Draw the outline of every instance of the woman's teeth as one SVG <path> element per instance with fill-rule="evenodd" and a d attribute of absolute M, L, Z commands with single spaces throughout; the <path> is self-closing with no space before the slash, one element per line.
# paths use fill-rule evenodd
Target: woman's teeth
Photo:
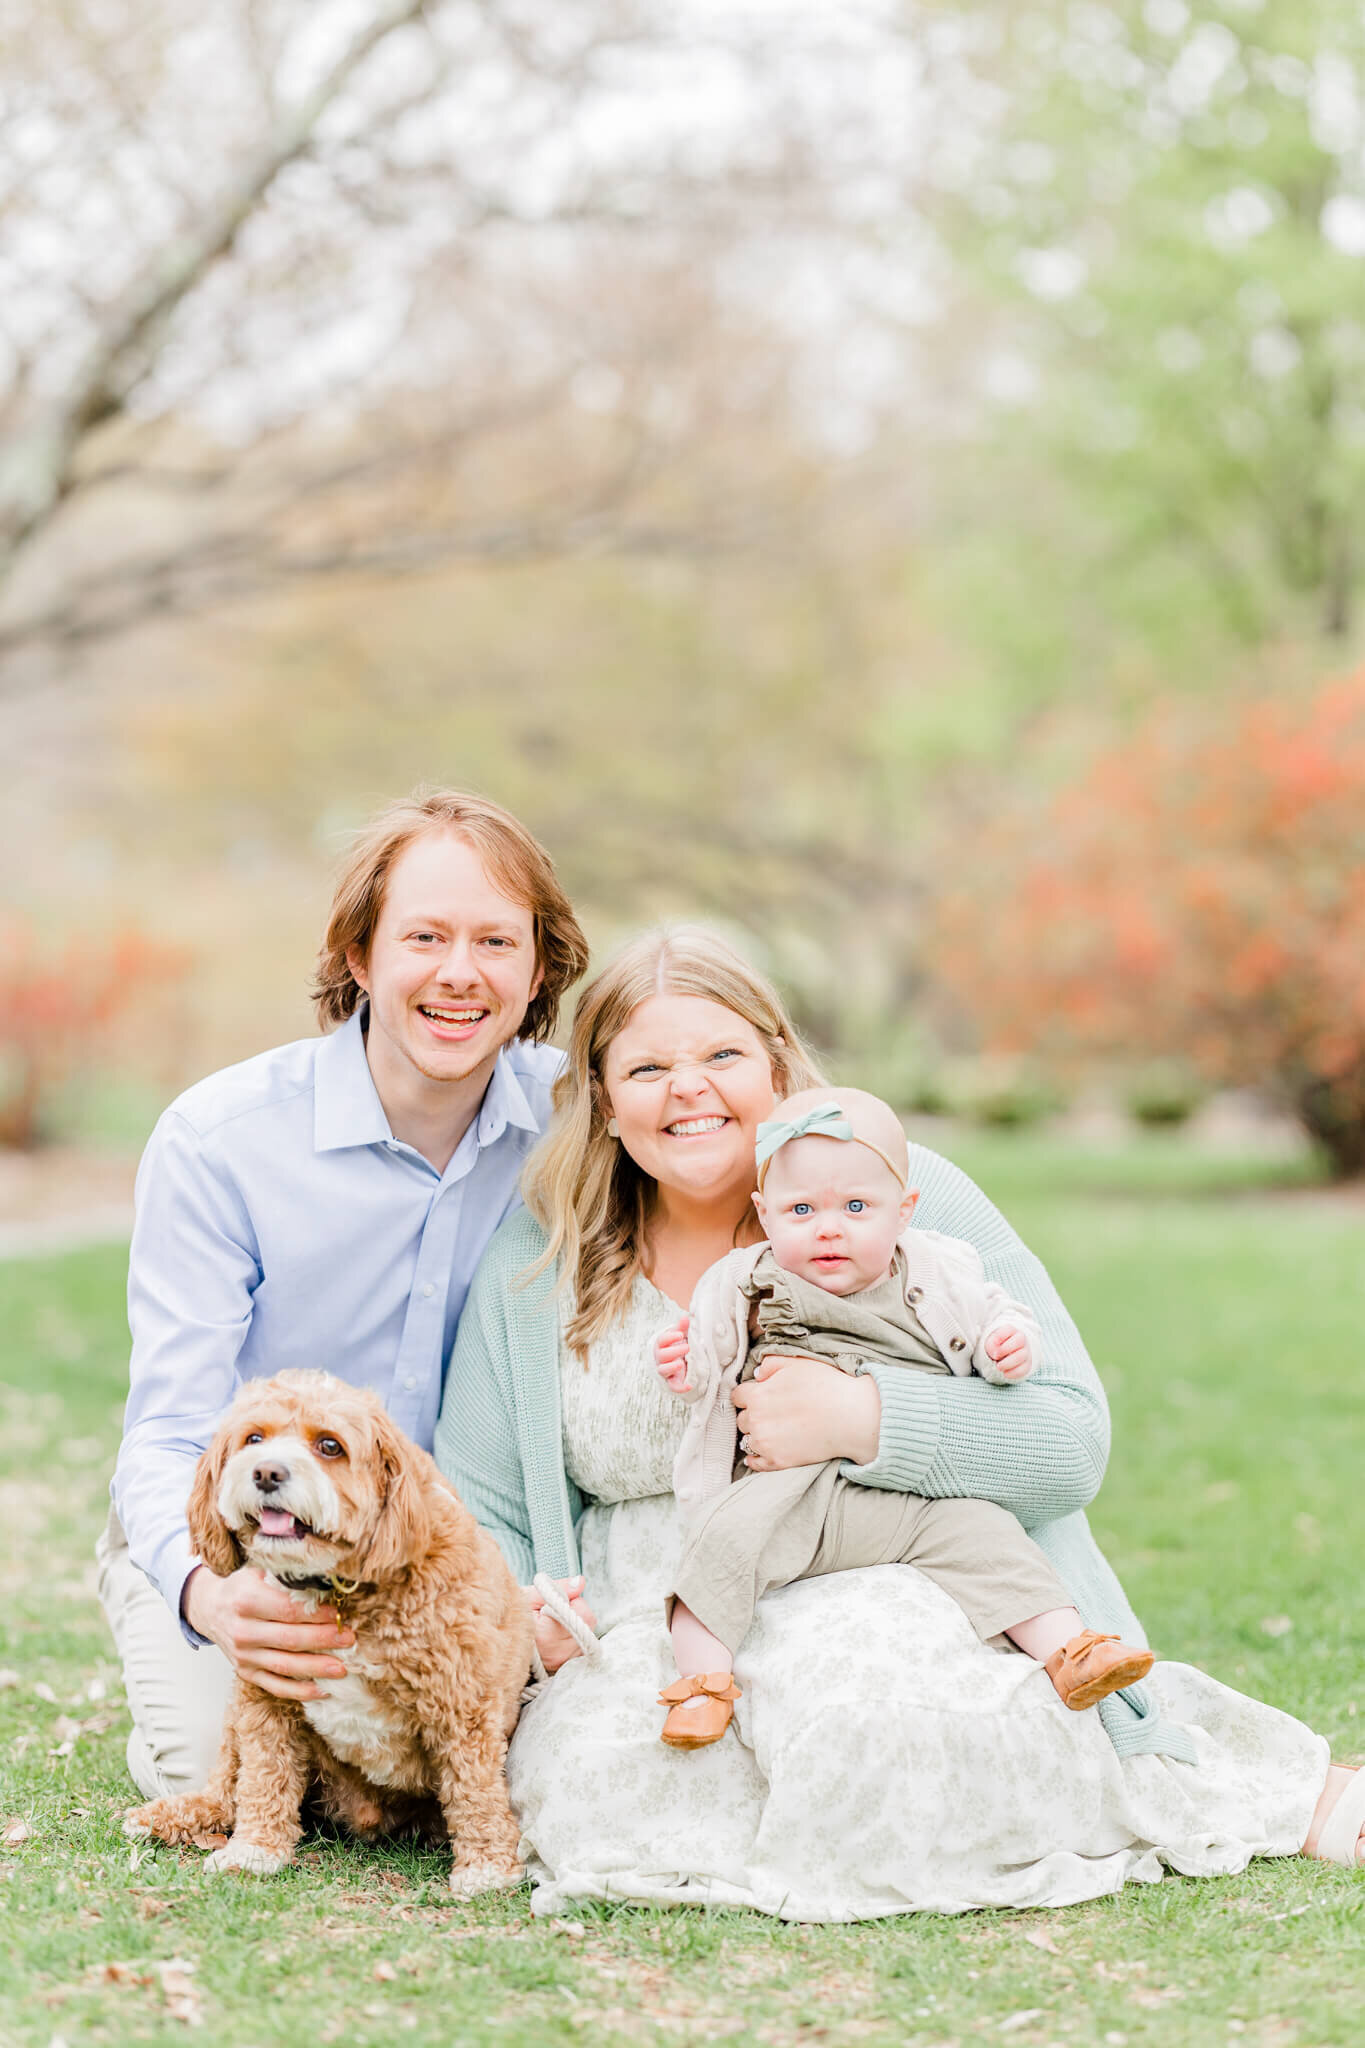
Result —
<path fill-rule="evenodd" d="M 669 1135 L 685 1137 L 710 1133 L 724 1128 L 730 1119 L 723 1116 L 709 1116 L 688 1120 L 678 1121 L 666 1127 Z"/>

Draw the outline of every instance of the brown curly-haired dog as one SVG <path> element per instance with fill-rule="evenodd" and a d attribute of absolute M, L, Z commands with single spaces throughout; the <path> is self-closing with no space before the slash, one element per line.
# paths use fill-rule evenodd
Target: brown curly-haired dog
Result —
<path fill-rule="evenodd" d="M 206 1566 L 223 1577 L 249 1562 L 305 1598 L 340 1605 L 357 1643 L 336 1653 L 349 1668 L 346 1678 L 320 1681 L 326 1697 L 303 1702 L 280 1699 L 237 1677 L 217 1767 L 204 1793 L 160 1800 L 129 1813 L 128 1833 L 183 1844 L 231 1834 L 208 1859 L 207 1869 L 273 1875 L 289 1862 L 301 1835 L 301 1802 L 312 1789 L 333 1816 L 363 1838 L 418 1825 L 447 1834 L 455 1851 L 450 1888 L 460 1898 L 519 1882 L 518 1832 L 508 1801 L 502 1765 L 530 1664 L 532 1626 L 525 1600 L 493 1539 L 480 1529 L 426 1454 L 401 1435 L 375 1396 L 318 1372 L 290 1372 L 246 1383 L 199 1463 L 187 1508 L 191 1538 Z"/>

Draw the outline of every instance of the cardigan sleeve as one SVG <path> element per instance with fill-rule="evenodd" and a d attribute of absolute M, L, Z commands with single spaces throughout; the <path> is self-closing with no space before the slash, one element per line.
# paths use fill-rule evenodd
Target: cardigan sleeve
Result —
<path fill-rule="evenodd" d="M 911 1146 L 911 1184 L 921 1188 L 915 1223 L 964 1240 L 980 1253 L 987 1278 L 1032 1311 L 1042 1332 L 1044 1359 L 1036 1374 L 1016 1386 L 995 1386 L 975 1376 L 942 1378 L 873 1362 L 867 1368 L 878 1384 L 883 1408 L 878 1456 L 867 1465 L 843 1464 L 844 1475 L 860 1484 L 935 1497 L 987 1498 L 1014 1512 L 1026 1527 L 1072 1513 L 1092 1500 L 1103 1478 L 1109 1447 L 1109 1418 L 1104 1392 L 1082 1340 L 1040 1261 L 1029 1252 L 996 1208 L 962 1171 L 925 1147 Z"/>
<path fill-rule="evenodd" d="M 529 1585 L 535 1573 L 531 1526 L 513 1395 L 506 1246 L 495 1237 L 479 1266 L 461 1317 L 447 1375 L 433 1445 L 434 1460 L 476 1519 L 495 1538 L 520 1584 Z"/>

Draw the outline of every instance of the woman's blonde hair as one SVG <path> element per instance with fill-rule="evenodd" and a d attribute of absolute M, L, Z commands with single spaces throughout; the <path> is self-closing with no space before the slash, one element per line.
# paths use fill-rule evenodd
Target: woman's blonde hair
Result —
<path fill-rule="evenodd" d="M 560 1260 L 562 1281 L 573 1285 L 574 1311 L 566 1332 L 569 1345 L 584 1361 L 591 1344 L 622 1314 L 643 1260 L 656 1186 L 606 1128 L 610 1109 L 603 1080 L 606 1052 L 638 1005 L 656 995 L 692 995 L 720 1004 L 751 1025 L 767 1049 L 779 1098 L 822 1080 L 774 987 L 720 936 L 702 927 L 678 926 L 647 931 L 632 942 L 582 990 L 575 1010 L 566 1068 L 554 1088 L 554 1122 L 528 1162 L 522 1188 L 527 1206 L 548 1234 L 547 1250 L 533 1272 Z"/>
<path fill-rule="evenodd" d="M 549 1039 L 556 1025 L 560 998 L 588 966 L 588 945 L 545 849 L 513 815 L 488 799 L 453 789 L 420 787 L 409 797 L 390 802 L 356 837 L 337 883 L 312 991 L 322 1029 L 346 1022 L 363 996 L 348 963 L 351 952 L 367 961 L 393 865 L 409 844 L 424 834 L 448 830 L 467 842 L 504 895 L 531 911 L 536 961 L 543 978 L 529 1005 L 519 1036 L 534 1042 Z"/>

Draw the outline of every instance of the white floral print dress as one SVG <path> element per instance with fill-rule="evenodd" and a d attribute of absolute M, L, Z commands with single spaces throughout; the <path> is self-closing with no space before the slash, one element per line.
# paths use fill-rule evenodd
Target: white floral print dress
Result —
<path fill-rule="evenodd" d="M 1189 1665 L 1157 1662 L 1150 1683 L 1161 1711 L 1189 1728 L 1199 1754 L 1196 1766 L 1153 1755 L 1119 1759 L 1096 1714 L 1064 1709 L 1043 1670 L 1020 1652 L 983 1646 L 954 1602 L 910 1566 L 884 1566 L 805 1582 L 767 1594 L 735 1662 L 743 1697 L 724 1740 L 694 1753 L 664 1747 L 657 1693 L 675 1674 L 662 1607 L 682 1535 L 670 1474 L 685 1411 L 657 1378 L 651 1344 L 680 1311 L 641 1277 L 622 1321 L 593 1350 L 588 1369 L 561 1347 L 564 1452 L 570 1476 L 591 1501 L 578 1532 L 588 1599 L 599 1621 L 600 1654 L 568 1663 L 526 1708 L 509 1750 L 508 1778 L 539 1915 L 584 1899 L 751 1907 L 787 1920 L 846 1921 L 928 1910 L 1065 1905 L 1161 1878 L 1164 1869 L 1197 1876 L 1238 1873 L 1253 1856 L 1293 1854 L 1306 1832 L 1329 1761 L 1326 1742 L 1287 1714 L 1240 1696 Z"/>

